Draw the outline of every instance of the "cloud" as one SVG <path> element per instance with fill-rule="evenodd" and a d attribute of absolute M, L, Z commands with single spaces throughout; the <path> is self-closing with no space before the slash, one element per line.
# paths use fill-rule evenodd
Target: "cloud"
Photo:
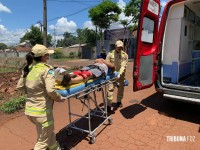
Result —
<path fill-rule="evenodd" d="M 0 12 L 4 12 L 11 13 L 11 10 L 5 6 L 0 2 Z"/>
<path fill-rule="evenodd" d="M 7 29 L 2 25 L 0 25 L 0 33 L 2 33 L 6 31 Z"/>
<path fill-rule="evenodd" d="M 84 21 L 83 28 L 93 29 L 94 31 L 96 29 L 92 22 L 93 21 L 86 21 L 85 23 Z"/>
<path fill-rule="evenodd" d="M 120 21 L 116 22 L 115 22 L 111 24 L 110 29 L 124 28 L 123 27 L 123 26 L 120 22 Z M 122 12 L 119 16 L 119 20 L 126 20 L 130 21 L 131 19 L 131 17 L 126 17 L 124 13 Z M 123 0 L 119 0 L 117 3 L 119 7 L 120 7 L 123 11 L 124 9 L 126 5 L 126 4 Z"/>
<path fill-rule="evenodd" d="M 24 36 L 26 30 L 22 29 L 20 29 L 13 31 L 9 31 L 4 25 L 0 24 L 0 36 L 1 34 L 0 39 L 0 43 L 5 43 L 5 44 L 10 46 L 11 45 L 15 45 L 19 43 L 20 38 Z"/>
<path fill-rule="evenodd" d="M 42 26 L 38 23 L 33 26 L 36 27 L 40 28 Z"/>
<path fill-rule="evenodd" d="M 51 25 L 50 24 L 49 29 L 53 30 L 55 29 L 57 34 L 63 34 L 65 32 L 73 33 L 76 32 L 77 26 L 75 22 L 73 21 L 68 21 L 67 18 L 63 17 L 59 19 L 58 18 L 56 25 Z"/>
<path fill-rule="evenodd" d="M 160 13 L 162 17 L 162 15 L 163 11 L 167 2 L 163 1 L 161 3 L 161 8 Z M 161 18 L 160 17 L 160 19 L 161 19 Z"/>
<path fill-rule="evenodd" d="M 123 0 L 119 0 L 117 3 L 120 8 L 123 9 L 125 8 L 126 4 Z"/>
<path fill-rule="evenodd" d="M 92 21 L 86 21 L 85 23 L 84 21 L 83 28 L 87 28 L 87 26 L 90 30 L 91 29 L 95 30 L 95 27 L 92 23 Z M 122 26 L 121 24 L 118 20 L 118 22 L 115 22 L 110 25 L 110 29 L 112 29 L 123 28 L 123 24 Z M 126 4 L 123 0 L 119 0 L 117 3 L 118 7 L 119 6 L 123 11 L 124 9 L 126 5 Z M 124 13 L 122 12 L 119 16 L 119 20 L 131 20 L 131 17 L 126 17 Z"/>
<path fill-rule="evenodd" d="M 165 6 L 167 2 L 163 1 L 162 3 L 161 1 L 161 6 L 164 7 L 165 7 Z"/>

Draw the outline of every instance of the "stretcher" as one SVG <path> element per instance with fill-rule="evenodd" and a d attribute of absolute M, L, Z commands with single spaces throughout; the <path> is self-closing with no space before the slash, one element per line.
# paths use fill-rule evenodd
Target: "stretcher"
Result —
<path fill-rule="evenodd" d="M 108 116 L 107 107 L 107 102 L 106 98 L 107 92 L 107 88 L 108 84 L 111 84 L 115 82 L 118 74 L 118 72 L 114 72 L 113 74 L 109 74 L 105 77 L 101 77 L 96 79 L 91 79 L 86 82 L 82 82 L 77 84 L 70 85 L 66 87 L 58 86 L 55 87 L 59 90 L 57 90 L 62 96 L 67 98 L 68 102 L 68 106 L 69 124 L 66 128 L 67 128 L 67 134 L 69 135 L 73 134 L 71 129 L 75 129 L 84 132 L 88 133 L 88 137 L 90 138 L 89 142 L 92 144 L 95 143 L 96 138 L 96 134 L 95 132 L 101 127 L 99 126 L 103 125 L 107 120 L 109 124 L 112 124 L 112 120 L 111 116 Z M 71 102 L 70 102 L 72 97 L 73 97 L 79 100 L 85 106 L 87 106 L 87 114 L 83 116 L 84 115 L 76 114 L 71 112 Z M 92 116 L 99 117 L 103 119 L 103 122 L 102 122 L 94 129 L 91 128 L 91 120 Z M 84 118 L 88 120 L 88 129 L 85 129 L 81 127 L 76 125 L 76 124 L 79 120 Z M 103 100 L 103 105 L 104 107 L 102 108 L 97 104 L 96 93 L 97 92 L 101 92 Z M 91 109 L 91 100 L 94 104 L 96 109 Z M 75 116 L 80 118 L 73 121 L 72 120 L 72 116 Z M 93 99 L 90 99 L 89 96 L 92 92 L 93 94 Z"/>

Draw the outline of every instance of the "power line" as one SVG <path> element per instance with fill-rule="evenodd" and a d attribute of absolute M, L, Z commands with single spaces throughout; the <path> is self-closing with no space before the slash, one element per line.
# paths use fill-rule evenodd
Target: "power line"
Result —
<path fill-rule="evenodd" d="M 84 11 L 88 9 L 94 7 L 92 6 L 88 7 L 87 7 L 80 10 L 76 12 L 72 13 L 68 15 L 63 16 L 54 18 L 47 21 L 48 22 L 58 19 L 64 17 L 69 17 L 75 15 Z"/>
<path fill-rule="evenodd" d="M 85 4 L 87 3 L 83 3 L 85 2 L 100 2 L 102 0 L 87 0 L 83 2 L 83 1 L 81 0 L 46 0 L 50 2 L 50 1 L 54 2 L 52 1 L 59 2 L 76 2 Z M 86 10 L 95 6 L 96 5 L 90 5 L 91 6 L 82 9 L 76 12 L 63 16 L 54 18 L 47 21 L 48 22 L 58 19 L 62 17 L 69 17 L 80 13 Z M 28 29 L 30 29 L 30 27 L 26 29 L 25 29 L 21 33 L 15 34 L 11 36 L 9 34 L 9 39 L 14 38 L 14 37 L 22 35 L 24 33 L 28 32 Z M 43 26 L 41 22 L 42 21 L 39 21 L 34 24 L 38 24 L 39 22 L 40 26 L 40 31 L 42 26 Z M 60 36 L 55 34 L 54 34 L 56 36 Z M 71 34 L 73 34 L 72 32 Z M 61 35 L 63 35 L 62 33 Z M 90 4 L 87 4 L 88 5 Z"/>
<path fill-rule="evenodd" d="M 97 3 L 95 2 L 100 2 L 100 0 L 94 1 L 84 1 L 84 2 L 80 0 L 47 0 L 50 2 L 62 2 L 60 3 L 66 2 L 70 2 L 71 3 L 72 2 L 80 4 L 88 5 L 91 6 L 91 4 L 86 3 L 89 2 L 95 3 L 93 2 Z"/>
<path fill-rule="evenodd" d="M 83 2 L 82 0 L 46 0 L 49 1 L 62 2 Z M 86 2 L 100 2 L 102 0 L 95 0 L 97 1 L 93 0 L 86 0 L 88 1 L 83 1 Z"/>

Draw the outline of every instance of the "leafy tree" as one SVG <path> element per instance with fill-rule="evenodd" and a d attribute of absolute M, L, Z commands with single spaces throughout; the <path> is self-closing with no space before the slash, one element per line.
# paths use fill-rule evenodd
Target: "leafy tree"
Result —
<path fill-rule="evenodd" d="M 63 34 L 64 39 L 58 40 L 57 43 L 57 47 L 67 47 L 73 45 L 77 43 L 77 38 L 74 36 L 70 34 L 72 33 L 66 32 Z"/>
<path fill-rule="evenodd" d="M 129 46 L 131 38 L 133 31 L 135 31 L 138 27 L 138 23 L 140 15 L 141 0 L 130 0 L 128 4 L 126 5 L 124 11 L 123 9 L 125 16 L 130 17 L 131 17 L 131 20 L 120 20 L 121 23 L 124 27 L 124 34 L 125 36 L 127 31 L 129 28 L 130 34 L 128 38 L 127 38 L 126 51 Z"/>
<path fill-rule="evenodd" d="M 65 47 L 64 44 L 64 40 L 62 39 L 58 40 L 57 39 L 57 43 L 56 47 Z"/>
<path fill-rule="evenodd" d="M 0 50 L 8 49 L 7 48 L 8 46 L 6 44 L 2 43 L 0 43 Z"/>
<path fill-rule="evenodd" d="M 3 52 L 6 58 L 6 54 L 4 50 L 8 48 L 8 46 L 6 44 L 2 43 L 0 43 L 0 51 L 4 51 Z"/>
<path fill-rule="evenodd" d="M 49 33 L 47 36 L 47 47 L 53 46 L 52 45 L 52 37 Z"/>
<path fill-rule="evenodd" d="M 53 58 L 55 59 L 59 59 L 63 57 L 62 50 L 58 48 L 56 48 L 54 53 L 53 54 Z"/>
<path fill-rule="evenodd" d="M 96 35 L 95 31 L 91 29 L 86 28 L 84 29 L 77 29 L 76 33 L 77 31 L 77 37 L 78 43 L 82 44 L 83 43 L 92 44 L 90 45 L 95 45 L 96 43 Z"/>
<path fill-rule="evenodd" d="M 39 27 L 31 26 L 30 31 L 25 34 L 20 40 L 20 42 L 24 42 L 25 40 L 29 40 L 32 46 L 34 46 L 36 44 L 43 44 L 43 36 L 41 31 Z M 47 41 L 47 45 L 48 47 L 51 46 L 51 42 L 52 36 L 48 34 Z"/>
<path fill-rule="evenodd" d="M 139 19 L 140 15 L 141 0 L 130 0 L 132 1 L 128 1 L 130 2 L 126 5 L 124 10 L 125 16 L 130 17 L 131 15 L 132 19 L 128 22 L 127 21 L 128 26 L 131 22 L 133 24 L 132 26 L 133 30 L 137 29 Z"/>
<path fill-rule="evenodd" d="M 117 3 L 115 3 L 110 0 L 106 0 L 104 1 L 98 5 L 94 7 L 89 10 L 89 16 L 94 25 L 98 27 L 99 28 L 100 36 L 101 46 L 100 44 L 101 48 L 103 44 L 103 35 L 102 31 L 103 29 L 107 29 L 109 28 L 111 23 L 113 22 L 117 22 L 119 17 L 120 12 L 121 14 L 121 10 L 118 6 Z"/>

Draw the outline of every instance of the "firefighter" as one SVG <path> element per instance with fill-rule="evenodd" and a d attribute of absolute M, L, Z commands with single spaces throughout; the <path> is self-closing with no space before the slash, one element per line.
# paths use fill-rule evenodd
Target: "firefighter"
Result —
<path fill-rule="evenodd" d="M 123 42 L 119 40 L 115 42 L 115 50 L 110 51 L 105 59 L 115 65 L 115 71 L 119 72 L 118 76 L 117 77 L 117 81 L 119 84 L 117 95 L 117 106 L 119 107 L 123 107 L 122 102 L 123 95 L 124 91 L 124 84 L 126 68 L 128 60 L 128 56 L 123 50 Z M 108 105 L 107 110 L 108 112 L 111 111 L 111 106 L 113 97 L 114 87 L 115 89 L 115 84 L 109 84 L 108 87 L 108 91 L 107 95 Z"/>
<path fill-rule="evenodd" d="M 99 53 L 101 54 L 97 55 L 97 60 L 99 58 L 106 59 L 106 50 L 104 49 Z"/>
<path fill-rule="evenodd" d="M 52 67 L 46 63 L 49 58 L 49 54 L 54 52 L 52 50 L 48 50 L 44 45 L 36 44 L 32 49 L 32 57 L 28 54 L 26 58 L 27 60 L 27 64 L 23 71 L 23 73 L 18 82 L 17 86 L 17 90 L 25 90 L 27 97 L 25 108 L 25 114 L 30 121 L 36 126 L 37 132 L 37 141 L 35 145 L 34 150 L 47 150 L 45 149 L 54 150 L 59 150 L 61 149 L 59 145 L 56 140 L 56 137 L 54 131 L 54 122 L 53 113 L 52 108 L 53 110 L 53 104 L 54 100 L 63 101 L 64 99 L 60 94 L 55 91 L 55 81 L 54 72 Z M 32 63 L 31 58 L 35 61 Z"/>

